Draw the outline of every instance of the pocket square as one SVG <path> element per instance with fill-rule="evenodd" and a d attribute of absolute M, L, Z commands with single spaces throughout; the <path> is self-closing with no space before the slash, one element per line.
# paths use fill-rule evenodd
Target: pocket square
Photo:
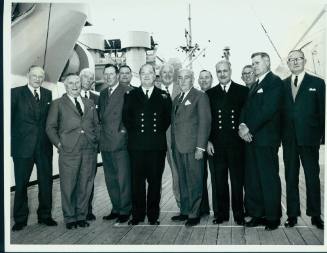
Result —
<path fill-rule="evenodd" d="M 255 93 L 263 93 L 263 89 L 261 88 Z"/>
<path fill-rule="evenodd" d="M 316 88 L 309 88 L 309 91 L 316 91 Z"/>
<path fill-rule="evenodd" d="M 47 102 L 48 105 L 50 105 L 50 102 Z"/>
<path fill-rule="evenodd" d="M 98 105 L 95 105 L 96 110 L 98 107 Z"/>
<path fill-rule="evenodd" d="M 185 103 L 185 106 L 192 104 L 191 103 L 188 99 Z"/>

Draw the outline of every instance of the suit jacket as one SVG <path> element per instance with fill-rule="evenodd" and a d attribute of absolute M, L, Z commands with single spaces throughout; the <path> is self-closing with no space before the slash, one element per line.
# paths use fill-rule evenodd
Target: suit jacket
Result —
<path fill-rule="evenodd" d="M 173 102 L 172 122 L 171 126 L 172 140 L 172 148 L 175 149 L 175 148 L 181 153 L 187 153 L 194 152 L 196 147 L 206 149 L 211 127 L 211 116 L 209 100 L 207 94 L 192 87 L 191 89 L 180 105 L 179 102 L 179 96 L 176 97 Z M 177 112 L 176 109 L 177 105 L 178 107 Z"/>
<path fill-rule="evenodd" d="M 89 99 L 93 101 L 95 105 L 96 109 L 98 113 L 98 117 L 99 115 L 99 98 L 100 96 L 96 94 L 91 91 L 89 92 L 90 96 Z"/>
<path fill-rule="evenodd" d="M 291 76 L 290 76 L 284 80 L 283 93 L 283 105 L 282 122 L 283 126 L 282 137 L 283 144 L 287 144 L 295 137 L 291 137 L 295 135 L 298 145 L 320 145 L 321 140 L 324 135 L 325 125 L 325 82 L 319 78 L 305 73 L 305 74 L 294 101 L 291 88 Z"/>
<path fill-rule="evenodd" d="M 255 86 L 250 91 L 246 103 L 242 110 L 241 115 L 240 122 L 247 125 L 253 137 L 253 144 L 261 146 L 270 146 L 275 147 L 280 145 L 281 135 L 281 113 L 283 85 L 282 80 L 271 72 L 270 71 L 255 89 Z"/>
<path fill-rule="evenodd" d="M 127 93 L 126 92 L 123 109 L 123 121 L 128 133 L 128 148 L 131 150 L 151 150 L 158 151 L 167 149 L 166 138 L 166 131 L 170 124 L 170 119 L 172 103 L 170 98 L 165 92 L 155 86 L 149 99 L 146 97 L 141 87 L 138 87 Z"/>
<path fill-rule="evenodd" d="M 128 148 L 127 147 L 127 132 L 122 122 L 122 113 L 124 101 L 124 96 L 126 92 L 132 90 L 132 88 L 123 84 L 119 84 L 109 98 L 108 88 L 100 92 L 99 106 L 100 110 L 99 112 L 101 125 L 100 138 L 100 151 L 114 151 Z"/>
<path fill-rule="evenodd" d="M 220 85 L 218 85 L 208 90 L 207 93 L 209 98 L 212 118 L 211 131 L 209 140 L 212 142 L 215 147 L 221 147 L 240 146 L 244 144 L 244 143 L 238 134 L 239 119 L 241 111 L 244 105 L 247 98 L 248 92 L 248 88 L 232 81 L 229 89 L 227 93 L 223 91 Z"/>
<path fill-rule="evenodd" d="M 79 137 L 84 133 L 89 142 L 91 147 L 95 149 L 97 148 L 97 143 L 99 136 L 99 125 L 98 118 L 94 103 L 89 99 L 81 98 L 84 105 L 84 112 L 82 117 L 77 110 L 75 105 L 70 99 L 66 93 L 61 98 L 54 100 L 50 108 L 49 113 L 46 124 L 46 131 L 52 143 L 58 148 L 59 141 L 62 145 L 62 147 L 65 152 L 72 152 L 74 148 L 78 141 Z"/>
<path fill-rule="evenodd" d="M 46 121 L 50 104 L 52 100 L 52 92 L 42 87 L 40 89 L 40 101 L 36 102 L 35 98 L 27 86 L 27 85 L 11 89 L 11 155 L 14 157 L 32 157 L 39 140 L 40 147 L 41 152 L 49 156 L 52 156 L 52 146 L 45 131 Z"/>

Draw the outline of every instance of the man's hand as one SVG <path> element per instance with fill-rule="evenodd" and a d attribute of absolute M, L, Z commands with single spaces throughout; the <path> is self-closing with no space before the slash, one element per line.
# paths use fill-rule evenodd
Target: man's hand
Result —
<path fill-rule="evenodd" d="M 207 153 L 211 156 L 215 155 L 214 154 L 214 148 L 213 144 L 209 141 L 208 142 L 207 149 Z"/>
<path fill-rule="evenodd" d="M 195 159 L 198 160 L 203 159 L 203 155 L 204 151 L 198 148 L 196 148 L 195 153 Z"/>
<path fill-rule="evenodd" d="M 241 123 L 239 127 L 239 129 L 238 133 L 241 138 L 245 141 L 249 143 L 250 142 L 252 141 L 252 136 L 250 132 L 249 133 L 249 128 L 245 125 L 247 124 Z"/>

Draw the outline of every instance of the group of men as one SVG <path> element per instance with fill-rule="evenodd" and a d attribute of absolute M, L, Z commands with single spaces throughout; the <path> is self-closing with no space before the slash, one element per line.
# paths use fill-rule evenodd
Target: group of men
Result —
<path fill-rule="evenodd" d="M 201 70 L 198 81 L 201 91 L 194 87 L 194 72 L 188 69 L 180 69 L 174 82 L 174 67 L 165 63 L 160 70 L 160 83 L 155 85 L 156 71 L 152 65 L 144 63 L 139 72 L 141 87 L 130 86 L 132 75 L 130 67 L 124 65 L 119 68 L 111 63 L 104 67 L 104 77 L 105 87 L 98 96 L 90 92 L 95 76 L 89 69 L 81 70 L 80 75 L 68 74 L 64 82 L 67 93 L 52 102 L 51 92 L 41 87 L 44 77 L 44 69 L 33 65 L 28 71 L 28 85 L 12 89 L 12 118 L 11 145 L 14 164 L 16 185 L 14 204 L 14 231 L 21 230 L 26 226 L 28 217 L 27 186 L 33 166 L 36 163 L 39 188 L 38 222 L 50 226 L 58 225 L 51 216 L 52 194 L 52 144 L 58 148 L 62 209 L 67 229 L 89 226 L 88 220 L 97 219 L 92 211 L 97 152 L 101 152 L 106 185 L 112 205 L 112 211 L 102 219 L 137 225 L 147 219 L 150 225 L 159 225 L 162 178 L 166 156 L 172 173 L 173 191 L 180 213 L 170 218 L 176 222 L 185 221 L 186 227 L 199 224 L 201 216 L 209 214 L 207 179 L 209 166 L 212 186 L 213 224 L 220 224 L 230 219 L 230 202 L 235 223 L 249 227 L 264 225 L 266 230 L 273 230 L 278 228 L 282 214 L 281 207 L 281 184 L 279 176 L 278 148 L 282 142 L 285 169 L 287 210 L 288 218 L 284 227 L 294 227 L 300 214 L 299 183 L 300 160 L 303 168 L 306 182 L 307 204 L 306 214 L 311 217 L 312 224 L 322 229 L 319 169 L 319 146 L 323 142 L 325 125 L 325 84 L 323 80 L 304 72 L 306 60 L 302 51 L 294 50 L 289 53 L 287 64 L 292 74 L 283 81 L 270 71 L 270 59 L 268 53 L 260 52 L 251 55 L 252 65 L 246 65 L 241 74 L 246 86 L 235 83 L 231 78 L 232 70 L 230 61 L 221 60 L 215 66 L 219 84 L 212 88 L 213 76 L 208 70 Z M 231 182 L 231 198 L 229 191 L 228 174 Z M 245 216 L 250 216 L 251 220 L 245 221 Z"/>

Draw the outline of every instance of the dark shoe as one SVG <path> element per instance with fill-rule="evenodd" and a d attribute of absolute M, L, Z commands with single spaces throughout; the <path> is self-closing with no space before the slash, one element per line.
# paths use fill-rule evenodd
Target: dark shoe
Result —
<path fill-rule="evenodd" d="M 117 217 L 117 222 L 122 223 L 124 223 L 128 221 L 129 217 L 129 215 L 119 215 L 118 219 Z"/>
<path fill-rule="evenodd" d="M 19 231 L 23 229 L 27 224 L 28 223 L 25 222 L 21 223 L 15 223 L 12 228 L 12 231 Z"/>
<path fill-rule="evenodd" d="M 104 220 L 111 220 L 115 219 L 119 217 L 119 214 L 111 212 L 109 215 L 103 217 Z"/>
<path fill-rule="evenodd" d="M 322 229 L 323 231 L 324 227 L 324 223 L 320 217 L 318 216 L 313 216 L 311 219 L 312 225 L 315 225 L 318 229 Z"/>
<path fill-rule="evenodd" d="M 176 216 L 171 217 L 171 220 L 174 221 L 184 221 L 188 219 L 188 216 L 186 215 L 181 214 Z"/>
<path fill-rule="evenodd" d="M 88 213 L 86 217 L 86 220 L 93 221 L 91 220 L 96 220 L 96 216 L 92 213 Z"/>
<path fill-rule="evenodd" d="M 278 228 L 280 224 L 280 220 L 272 220 L 270 221 L 266 221 L 266 223 L 265 230 L 270 231 L 274 230 Z"/>
<path fill-rule="evenodd" d="M 297 223 L 297 217 L 288 217 L 287 221 L 284 223 L 284 226 L 287 228 L 294 227 Z"/>
<path fill-rule="evenodd" d="M 150 225 L 160 225 L 160 221 L 156 220 L 152 221 L 149 221 Z"/>
<path fill-rule="evenodd" d="M 42 219 L 38 219 L 38 223 L 41 224 L 45 224 L 47 226 L 57 226 L 57 223 L 53 218 L 49 217 L 50 218 Z"/>
<path fill-rule="evenodd" d="M 230 218 L 217 217 L 219 218 L 215 218 L 213 221 L 213 224 L 220 224 L 224 222 L 224 221 L 228 221 L 229 219 Z"/>
<path fill-rule="evenodd" d="M 138 222 L 142 222 L 145 220 L 141 220 L 132 218 L 132 219 L 128 221 L 128 225 L 137 225 L 140 223 Z"/>
<path fill-rule="evenodd" d="M 76 222 L 68 222 L 70 223 L 66 223 L 66 228 L 69 229 L 69 230 L 73 228 L 77 228 L 77 226 Z"/>
<path fill-rule="evenodd" d="M 243 226 L 245 223 L 245 222 L 244 218 L 236 218 L 238 219 L 234 219 L 237 225 Z"/>
<path fill-rule="evenodd" d="M 80 227 L 88 227 L 91 225 L 89 223 L 84 220 L 79 220 L 81 221 L 77 221 L 76 224 Z"/>
<path fill-rule="evenodd" d="M 187 220 L 185 224 L 185 226 L 194 226 L 200 223 L 200 218 L 191 218 L 187 219 Z"/>
<path fill-rule="evenodd" d="M 256 227 L 260 225 L 266 225 L 266 222 L 264 218 L 255 218 L 257 217 L 253 218 L 249 221 L 245 223 L 245 226 L 248 227 Z"/>

